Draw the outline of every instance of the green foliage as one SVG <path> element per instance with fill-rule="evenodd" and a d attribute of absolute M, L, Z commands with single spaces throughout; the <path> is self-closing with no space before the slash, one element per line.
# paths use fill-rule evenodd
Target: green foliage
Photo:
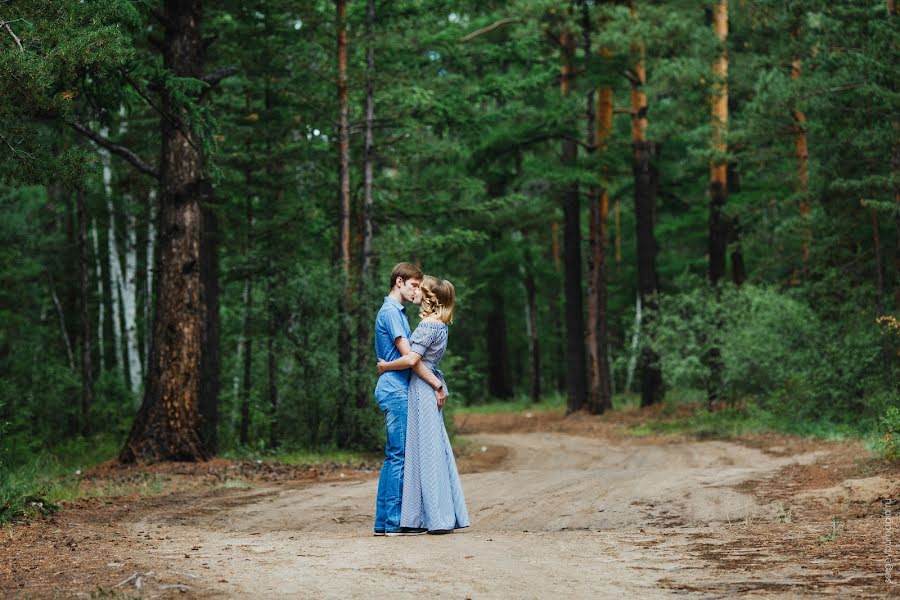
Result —
<path fill-rule="evenodd" d="M 800 421 L 842 422 L 871 419 L 882 409 L 884 380 L 879 374 L 881 345 L 877 326 L 862 316 L 856 321 L 846 318 L 838 324 L 820 316 L 803 301 L 772 288 L 748 285 L 741 288 L 728 286 L 718 291 L 699 284 L 680 294 L 663 295 L 652 335 L 652 345 L 659 352 L 669 385 L 676 388 L 705 388 L 711 376 L 707 356 L 712 346 L 721 349 L 726 391 L 731 399 L 752 399 L 774 414 Z"/>
<path fill-rule="evenodd" d="M 375 403 L 356 409 L 357 389 L 373 390 L 375 379 L 369 331 L 389 270 L 399 260 L 412 260 L 456 285 L 458 310 L 443 363 L 453 410 L 530 410 L 531 349 L 526 282 L 534 283 L 543 407 L 561 403 L 566 365 L 561 264 L 552 253 L 563 185 L 577 181 L 582 192 L 604 179 L 612 205 L 609 226 L 609 340 L 617 407 L 634 404 L 633 390 L 622 390 L 635 355 L 631 345 L 637 277 L 628 79 L 643 44 L 646 58 L 649 132 L 659 193 L 656 220 L 660 306 L 649 340 L 659 353 L 670 402 L 705 401 L 711 348 L 721 349 L 726 395 L 748 408 L 697 415 L 689 426 L 701 432 L 769 426 L 803 432 L 864 431 L 896 403 L 896 337 L 879 336 L 874 312 L 894 314 L 897 285 L 896 126 L 891 121 L 898 108 L 897 18 L 885 18 L 883 3 L 750 0 L 730 5 L 728 160 L 740 176 L 725 205 L 747 264 L 748 285 L 711 290 L 706 284 L 710 135 L 711 63 L 722 49 L 705 18 L 713 0 L 626 3 L 537 1 L 494 2 L 401 0 L 379 4 L 374 32 L 375 72 L 366 73 L 366 3 L 348 6 L 353 243 L 352 364 L 337 363 L 338 311 L 343 286 L 334 263 L 337 243 L 334 5 L 329 1 L 261 0 L 205 5 L 206 74 L 233 65 L 238 73 L 214 85 L 164 69 L 154 5 L 111 0 L 58 4 L 29 0 L 0 7 L 24 48 L 0 30 L 0 81 L 0 133 L 0 273 L 0 423 L 9 423 L 0 440 L 0 457 L 8 468 L 23 466 L 58 439 L 78 439 L 81 419 L 80 307 L 88 303 L 95 400 L 87 415 L 93 429 L 119 440 L 127 432 L 141 391 L 121 360 L 122 333 L 114 333 L 114 258 L 141 287 L 136 295 L 136 336 L 142 361 L 152 322 L 152 251 L 159 193 L 155 182 L 76 135 L 68 123 L 77 118 L 153 164 L 159 154 L 162 92 L 204 144 L 218 225 L 221 319 L 220 449 L 233 454 L 379 448 L 384 427 Z M 374 269 L 365 281 L 356 276 L 360 250 L 366 77 L 375 88 Z M 558 160 L 563 139 L 586 140 L 585 103 L 599 84 L 612 86 L 617 111 L 606 152 L 580 153 L 574 166 Z M 513 400 L 490 399 L 488 337 L 504 330 Z M 88 208 L 88 295 L 81 299 L 75 197 L 83 188 Z M 577 35 L 573 93 L 561 95 L 559 37 L 564 28 Z M 809 187 L 798 184 L 795 112 L 803 111 L 809 146 Z M 249 440 L 242 446 L 239 437 L 244 400 L 249 406 Z M 581 46 L 583 22 L 591 26 L 589 53 Z M 583 201 L 582 246 L 587 250 L 587 203 Z M 251 340 L 249 370 L 245 376 L 246 340 Z M 802 62 L 799 78 L 790 71 L 795 58 Z M 513 21 L 462 39 L 512 16 Z"/>
<path fill-rule="evenodd" d="M 879 424 L 878 431 L 881 437 L 880 442 L 880 449 L 883 456 L 895 460 L 900 459 L 900 407 L 890 405 L 879 419 Z"/>

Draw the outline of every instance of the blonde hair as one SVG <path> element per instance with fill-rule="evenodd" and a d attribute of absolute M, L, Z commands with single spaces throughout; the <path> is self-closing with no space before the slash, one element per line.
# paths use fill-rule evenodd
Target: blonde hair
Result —
<path fill-rule="evenodd" d="M 431 316 L 435 317 L 446 323 L 451 323 L 453 318 L 455 299 L 455 291 L 451 282 L 426 275 L 422 280 L 420 287 L 422 294 L 422 302 L 420 312 L 420 318 Z"/>

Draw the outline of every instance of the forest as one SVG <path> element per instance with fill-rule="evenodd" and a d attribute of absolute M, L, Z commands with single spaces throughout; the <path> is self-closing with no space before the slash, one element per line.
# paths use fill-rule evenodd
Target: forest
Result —
<path fill-rule="evenodd" d="M 227 453 L 338 449 L 377 451 L 383 446 L 384 422 L 372 398 L 376 376 L 372 326 L 394 264 L 407 260 L 455 284 L 457 310 L 443 367 L 451 392 L 448 409 L 492 403 L 557 403 L 575 418 L 635 406 L 692 404 L 705 418 L 748 419 L 793 434 L 866 437 L 886 456 L 900 456 L 900 31 L 895 0 L 572 0 L 408 0 L 82 1 L 2 0 L 0 9 L 0 469 L 10 471 L 52 454 L 95 451 L 125 463 L 200 460 Z"/>

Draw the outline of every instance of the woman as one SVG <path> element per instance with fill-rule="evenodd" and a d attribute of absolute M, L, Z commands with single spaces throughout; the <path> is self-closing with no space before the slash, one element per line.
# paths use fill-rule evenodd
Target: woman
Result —
<path fill-rule="evenodd" d="M 425 528 L 432 534 L 449 533 L 455 529 L 469 527 L 469 520 L 456 463 L 443 420 L 443 416 L 435 396 L 434 388 L 413 371 L 409 383 L 405 461 L 400 526 L 404 528 Z M 422 300 L 420 312 L 421 321 L 410 337 L 411 352 L 391 362 L 378 361 L 379 375 L 386 371 L 412 368 L 420 361 L 443 381 L 443 376 L 436 368 L 447 347 L 448 325 L 453 317 L 455 292 L 451 282 L 426 275 L 420 285 Z"/>

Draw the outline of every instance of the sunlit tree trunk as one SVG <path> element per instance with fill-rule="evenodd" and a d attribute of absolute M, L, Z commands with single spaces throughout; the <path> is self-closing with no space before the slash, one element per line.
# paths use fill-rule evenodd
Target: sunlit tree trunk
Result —
<path fill-rule="evenodd" d="M 725 155 L 727 148 L 725 137 L 728 121 L 728 57 L 725 45 L 728 33 L 728 11 L 727 0 L 719 0 L 713 11 L 713 30 L 721 47 L 719 56 L 712 68 L 713 77 L 711 103 L 712 139 L 712 148 L 715 154 L 710 166 L 710 180 L 709 193 L 710 197 L 709 218 L 708 251 L 709 258 L 708 277 L 711 284 L 716 287 L 724 275 L 728 232 L 728 225 L 724 211 L 728 191 L 727 166 Z M 710 408 L 721 395 L 723 368 L 720 347 L 714 346 L 708 349 L 706 360 L 709 371 L 709 379 L 707 383 L 707 394 Z"/>
<path fill-rule="evenodd" d="M 725 135 L 728 119 L 728 57 L 724 46 L 728 32 L 728 13 L 727 0 L 720 0 L 713 12 L 713 26 L 715 34 L 722 47 L 719 56 L 712 68 L 713 79 L 711 103 L 712 107 L 712 147 L 716 155 L 710 166 L 709 250 L 709 281 L 715 285 L 725 275 L 727 236 L 727 226 L 724 208 L 727 198 L 727 164 L 724 156 L 727 150 Z"/>
<path fill-rule="evenodd" d="M 589 243 L 587 329 L 586 334 L 588 367 L 587 410 L 592 414 L 600 414 L 611 407 L 611 389 L 609 384 L 607 301 L 607 224 L 609 200 L 606 161 L 607 144 L 612 125 L 613 96 L 611 87 L 607 85 L 597 89 L 597 103 L 595 108 L 593 89 L 588 93 L 586 111 L 588 156 L 595 156 L 599 147 L 602 165 L 597 184 L 590 185 L 588 193 L 589 211 Z M 587 3 L 582 3 L 582 28 L 584 53 L 589 71 L 594 58 L 591 54 L 591 23 Z M 605 61 L 611 54 L 605 49 L 600 52 Z"/>

